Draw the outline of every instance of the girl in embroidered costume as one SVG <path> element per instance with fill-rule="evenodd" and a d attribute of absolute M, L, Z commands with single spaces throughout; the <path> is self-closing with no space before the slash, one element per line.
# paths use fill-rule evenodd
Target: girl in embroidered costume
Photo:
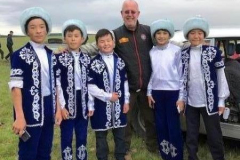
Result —
<path fill-rule="evenodd" d="M 13 130 L 15 134 L 21 136 L 25 131 L 29 133 L 31 137 L 26 142 L 19 138 L 19 160 L 50 160 L 50 158 L 53 137 L 55 106 L 55 82 L 56 60 L 53 52 L 44 45 L 44 41 L 47 35 L 51 30 L 51 20 L 49 14 L 41 8 L 37 7 L 25 9 L 23 12 L 20 19 L 22 32 L 28 36 L 29 36 L 30 40 L 27 44 L 15 52 L 12 57 L 11 66 L 11 70 L 9 86 L 11 90 L 14 107 L 14 116 L 15 120 L 13 124 Z M 59 125 L 61 121 L 61 114 L 59 109 L 57 109 L 56 120 Z"/>
<path fill-rule="evenodd" d="M 87 160 L 87 150 L 86 146 L 87 140 L 88 113 L 87 104 L 87 80 L 88 66 L 90 63 L 90 57 L 79 49 L 82 44 L 87 38 L 87 33 L 85 25 L 79 20 L 74 19 L 70 19 L 63 24 L 62 34 L 67 45 L 67 50 L 63 53 L 56 55 L 58 68 L 57 73 L 57 84 L 59 99 L 63 120 L 60 126 L 61 130 L 61 140 L 62 160 L 72 160 L 73 158 L 72 146 L 73 132 L 75 129 L 76 141 L 76 160 Z"/>
<path fill-rule="evenodd" d="M 150 80 L 148 86 L 147 94 L 148 98 L 149 106 L 154 109 L 156 127 L 158 139 L 159 148 L 161 155 L 164 160 L 183 160 L 183 142 L 180 125 L 179 113 L 177 107 L 182 111 L 184 106 L 183 99 L 183 94 L 179 91 L 182 86 L 182 70 L 181 55 L 181 51 L 179 47 L 168 42 L 174 34 L 174 25 L 170 20 L 166 19 L 162 19 L 152 23 L 150 28 L 152 39 L 155 45 L 150 51 L 150 55 L 152 68 L 152 72 Z"/>
<path fill-rule="evenodd" d="M 200 120 L 200 114 L 202 115 L 206 130 L 208 143 L 213 160 L 224 160 L 224 150 L 222 138 L 222 134 L 220 126 L 220 120 L 219 116 L 223 113 L 225 104 L 224 101 L 229 95 L 229 90 L 224 71 L 224 64 L 222 59 L 221 54 L 218 48 L 212 46 L 208 46 L 204 45 L 204 38 L 208 37 L 209 30 L 209 26 L 207 20 L 199 16 L 197 16 L 187 20 L 183 26 L 183 30 L 184 36 L 191 44 L 190 46 L 182 50 L 183 76 L 183 85 L 184 83 L 183 91 L 185 96 L 186 108 L 185 112 L 187 125 L 187 134 L 186 141 L 187 149 L 189 154 L 188 159 L 190 160 L 194 160 L 198 159 L 197 155 L 198 147 L 198 140 Z"/>
<path fill-rule="evenodd" d="M 109 129 L 112 129 L 115 145 L 115 158 L 118 160 L 124 160 L 125 152 L 126 154 L 124 137 L 125 133 L 125 127 L 127 123 L 126 114 L 129 109 L 129 95 L 128 82 L 126 78 L 125 64 L 122 59 L 118 57 L 116 53 L 113 52 L 114 44 L 113 37 L 110 31 L 105 29 L 102 29 L 97 32 L 96 37 L 96 42 L 99 49 L 99 54 L 94 57 L 91 62 L 89 72 L 88 82 L 89 96 L 89 107 L 95 109 L 93 114 L 93 109 L 91 112 L 91 124 L 92 128 L 95 132 L 96 136 L 96 155 L 99 160 L 107 160 L 109 151 L 107 141 L 107 134 Z"/>

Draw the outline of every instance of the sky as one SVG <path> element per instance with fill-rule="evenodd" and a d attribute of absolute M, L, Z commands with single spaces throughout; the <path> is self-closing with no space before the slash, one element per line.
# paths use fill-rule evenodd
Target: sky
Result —
<path fill-rule="evenodd" d="M 111 30 L 116 28 L 123 24 L 123 21 L 120 13 L 122 6 L 123 0 L 0 0 L 0 35 L 4 35 L 8 34 L 10 30 L 13 30 L 15 35 L 22 35 L 19 22 L 19 18 L 23 10 L 30 7 L 41 7 L 48 11 L 51 16 L 53 25 L 52 33 L 60 33 L 62 25 L 67 19 L 79 19 L 85 23 L 88 33 L 94 33 L 103 27 Z M 136 0 L 139 5 L 140 14 L 139 19 L 139 23 L 150 25 L 153 21 L 164 18 L 172 20 L 177 30 L 181 30 L 184 23 L 187 19 L 196 15 L 200 15 L 208 20 L 210 27 L 240 27 L 240 0 Z"/>

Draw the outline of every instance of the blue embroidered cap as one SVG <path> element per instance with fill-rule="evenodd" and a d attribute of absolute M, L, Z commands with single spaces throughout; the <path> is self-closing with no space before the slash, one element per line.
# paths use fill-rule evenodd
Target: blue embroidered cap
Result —
<path fill-rule="evenodd" d="M 204 33 L 205 31 L 205 39 L 208 36 L 209 32 L 209 25 L 207 21 L 207 20 L 200 16 L 194 16 L 196 17 L 189 18 L 184 24 L 183 29 L 183 33 L 185 38 L 188 39 L 187 37 L 189 32 L 194 29 L 199 29 L 203 31 Z"/>
<path fill-rule="evenodd" d="M 25 28 L 26 23 L 30 18 L 35 17 L 39 17 L 43 19 L 44 19 L 48 26 L 48 33 L 50 33 L 52 28 L 52 24 L 51 19 L 49 13 L 44 10 L 43 8 L 39 7 L 30 7 L 32 8 L 28 8 L 22 12 L 20 19 L 20 23 L 22 31 L 26 36 L 27 34 Z"/>
<path fill-rule="evenodd" d="M 161 29 L 167 30 L 170 34 L 171 39 L 174 35 L 174 26 L 172 22 L 173 21 L 171 21 L 168 19 L 161 19 L 156 21 L 155 21 L 151 24 L 150 28 L 152 40 L 155 41 L 154 35 L 156 31 L 160 30 Z"/>
<path fill-rule="evenodd" d="M 87 38 L 87 30 L 84 23 L 82 21 L 75 19 L 69 19 L 71 20 L 66 20 L 68 21 L 64 22 L 62 29 L 62 34 L 64 37 L 64 31 L 68 26 L 73 25 L 77 26 L 81 31 L 83 35 L 82 35 L 85 41 Z"/>

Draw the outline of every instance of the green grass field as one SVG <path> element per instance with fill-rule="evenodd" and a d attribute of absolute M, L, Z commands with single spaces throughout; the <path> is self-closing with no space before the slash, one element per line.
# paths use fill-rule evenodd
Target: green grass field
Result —
<path fill-rule="evenodd" d="M 0 129 L 0 160 L 15 160 L 17 156 L 18 146 L 18 137 L 12 133 L 13 114 L 13 109 L 11 101 L 10 93 L 7 84 L 9 80 L 10 65 L 8 61 L 4 60 L 0 60 L 0 124 L 1 122 Z M 138 137 L 133 137 L 132 147 L 138 151 L 132 155 L 133 160 L 157 160 L 162 159 L 155 155 L 150 154 L 147 150 L 142 139 Z M 226 160 L 236 160 L 240 159 L 240 149 L 237 141 L 233 141 L 225 140 Z M 54 143 L 52 150 L 52 160 L 61 160 L 60 151 L 60 142 L 59 127 L 55 127 Z M 212 159 L 208 149 L 205 136 L 201 136 L 199 144 L 199 158 L 202 160 L 210 160 Z M 95 152 L 96 154 L 95 145 L 95 136 L 93 131 L 89 127 L 88 138 L 88 146 L 89 160 L 95 160 Z M 14 50 L 15 50 L 27 42 L 29 40 L 25 37 L 13 37 L 14 45 Z M 113 138 L 110 132 L 108 138 L 110 151 L 109 160 L 114 160 L 113 155 L 114 151 L 114 147 Z M 0 40 L 2 44 L 2 48 L 6 54 L 7 52 L 5 38 L 1 36 Z M 185 148 L 185 159 L 187 159 L 187 153 Z M 93 36 L 91 36 L 89 41 L 93 41 Z"/>

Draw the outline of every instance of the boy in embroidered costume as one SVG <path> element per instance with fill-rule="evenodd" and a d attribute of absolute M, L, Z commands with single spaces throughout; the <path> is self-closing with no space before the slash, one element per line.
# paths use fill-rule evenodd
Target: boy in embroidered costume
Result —
<path fill-rule="evenodd" d="M 86 148 L 87 138 L 88 115 L 87 102 L 87 80 L 88 66 L 90 63 L 90 57 L 79 49 L 82 44 L 87 38 L 87 31 L 85 26 L 82 21 L 74 19 L 70 19 L 63 24 L 62 34 L 67 45 L 67 50 L 63 53 L 56 55 L 58 68 L 57 73 L 57 84 L 59 99 L 63 120 L 60 126 L 61 130 L 61 140 L 62 160 L 69 160 L 73 159 L 72 150 L 72 146 L 73 132 L 75 129 L 76 141 L 76 156 L 77 160 L 87 160 L 87 152 Z"/>
<path fill-rule="evenodd" d="M 150 28 L 152 39 L 155 45 L 150 51 L 150 55 L 152 68 L 152 72 L 148 87 L 147 95 L 148 97 L 149 106 L 154 109 L 155 119 L 158 138 L 159 149 L 162 157 L 165 160 L 183 160 L 183 141 L 181 132 L 179 115 L 177 107 L 182 111 L 184 106 L 183 99 L 183 94 L 179 91 L 182 86 L 182 73 L 181 52 L 180 47 L 169 43 L 170 38 L 174 36 L 174 25 L 170 20 L 166 19 L 162 19 L 152 23 Z"/>
<path fill-rule="evenodd" d="M 129 95 L 128 82 L 126 77 L 125 64 L 122 59 L 118 57 L 116 53 L 113 52 L 114 44 L 113 37 L 110 31 L 106 29 L 102 29 L 97 32 L 95 39 L 99 50 L 99 54 L 91 60 L 89 72 L 88 82 L 89 98 L 89 107 L 93 109 L 94 106 L 94 114 L 91 110 L 91 124 L 92 128 L 95 132 L 96 136 L 96 155 L 99 160 L 107 160 L 109 151 L 107 141 L 107 134 L 109 129 L 112 129 L 115 145 L 115 158 L 118 160 L 124 160 L 125 152 L 126 154 L 124 137 L 125 127 L 127 122 L 126 115 L 129 109 Z"/>
<path fill-rule="evenodd" d="M 186 117 L 187 127 L 187 131 L 186 144 L 189 155 L 188 158 L 190 160 L 194 160 L 198 159 L 197 155 L 198 147 L 198 140 L 200 120 L 200 114 L 202 115 L 206 130 L 207 134 L 207 139 L 211 154 L 214 160 L 224 160 L 224 150 L 222 138 L 222 134 L 220 126 L 220 120 L 219 116 L 223 113 L 225 105 L 224 101 L 229 95 L 229 90 L 224 71 L 224 64 L 220 52 L 218 48 L 212 46 L 208 46 L 204 45 L 204 38 L 208 37 L 209 30 L 209 26 L 207 20 L 199 16 L 197 16 L 187 20 L 183 26 L 183 30 L 184 36 L 191 44 L 190 46 L 182 50 L 183 76 L 183 83 L 184 85 L 183 90 L 185 95 L 186 107 L 185 113 Z"/>
<path fill-rule="evenodd" d="M 44 9 L 37 7 L 25 9 L 20 17 L 21 29 L 25 35 L 29 36 L 30 40 L 27 44 L 15 52 L 12 57 L 10 79 L 9 86 L 11 90 L 14 107 L 14 116 L 15 120 L 13 124 L 13 130 L 17 135 L 21 136 L 25 131 L 29 133 L 31 137 L 25 142 L 21 139 L 19 141 L 19 160 L 50 160 L 51 149 L 52 145 L 54 126 L 55 102 L 55 98 L 56 94 L 55 87 L 56 59 L 52 51 L 43 44 L 48 32 L 50 33 L 52 24 L 49 14 Z M 56 116 L 59 124 L 61 120 L 61 112 L 58 110 Z"/>

